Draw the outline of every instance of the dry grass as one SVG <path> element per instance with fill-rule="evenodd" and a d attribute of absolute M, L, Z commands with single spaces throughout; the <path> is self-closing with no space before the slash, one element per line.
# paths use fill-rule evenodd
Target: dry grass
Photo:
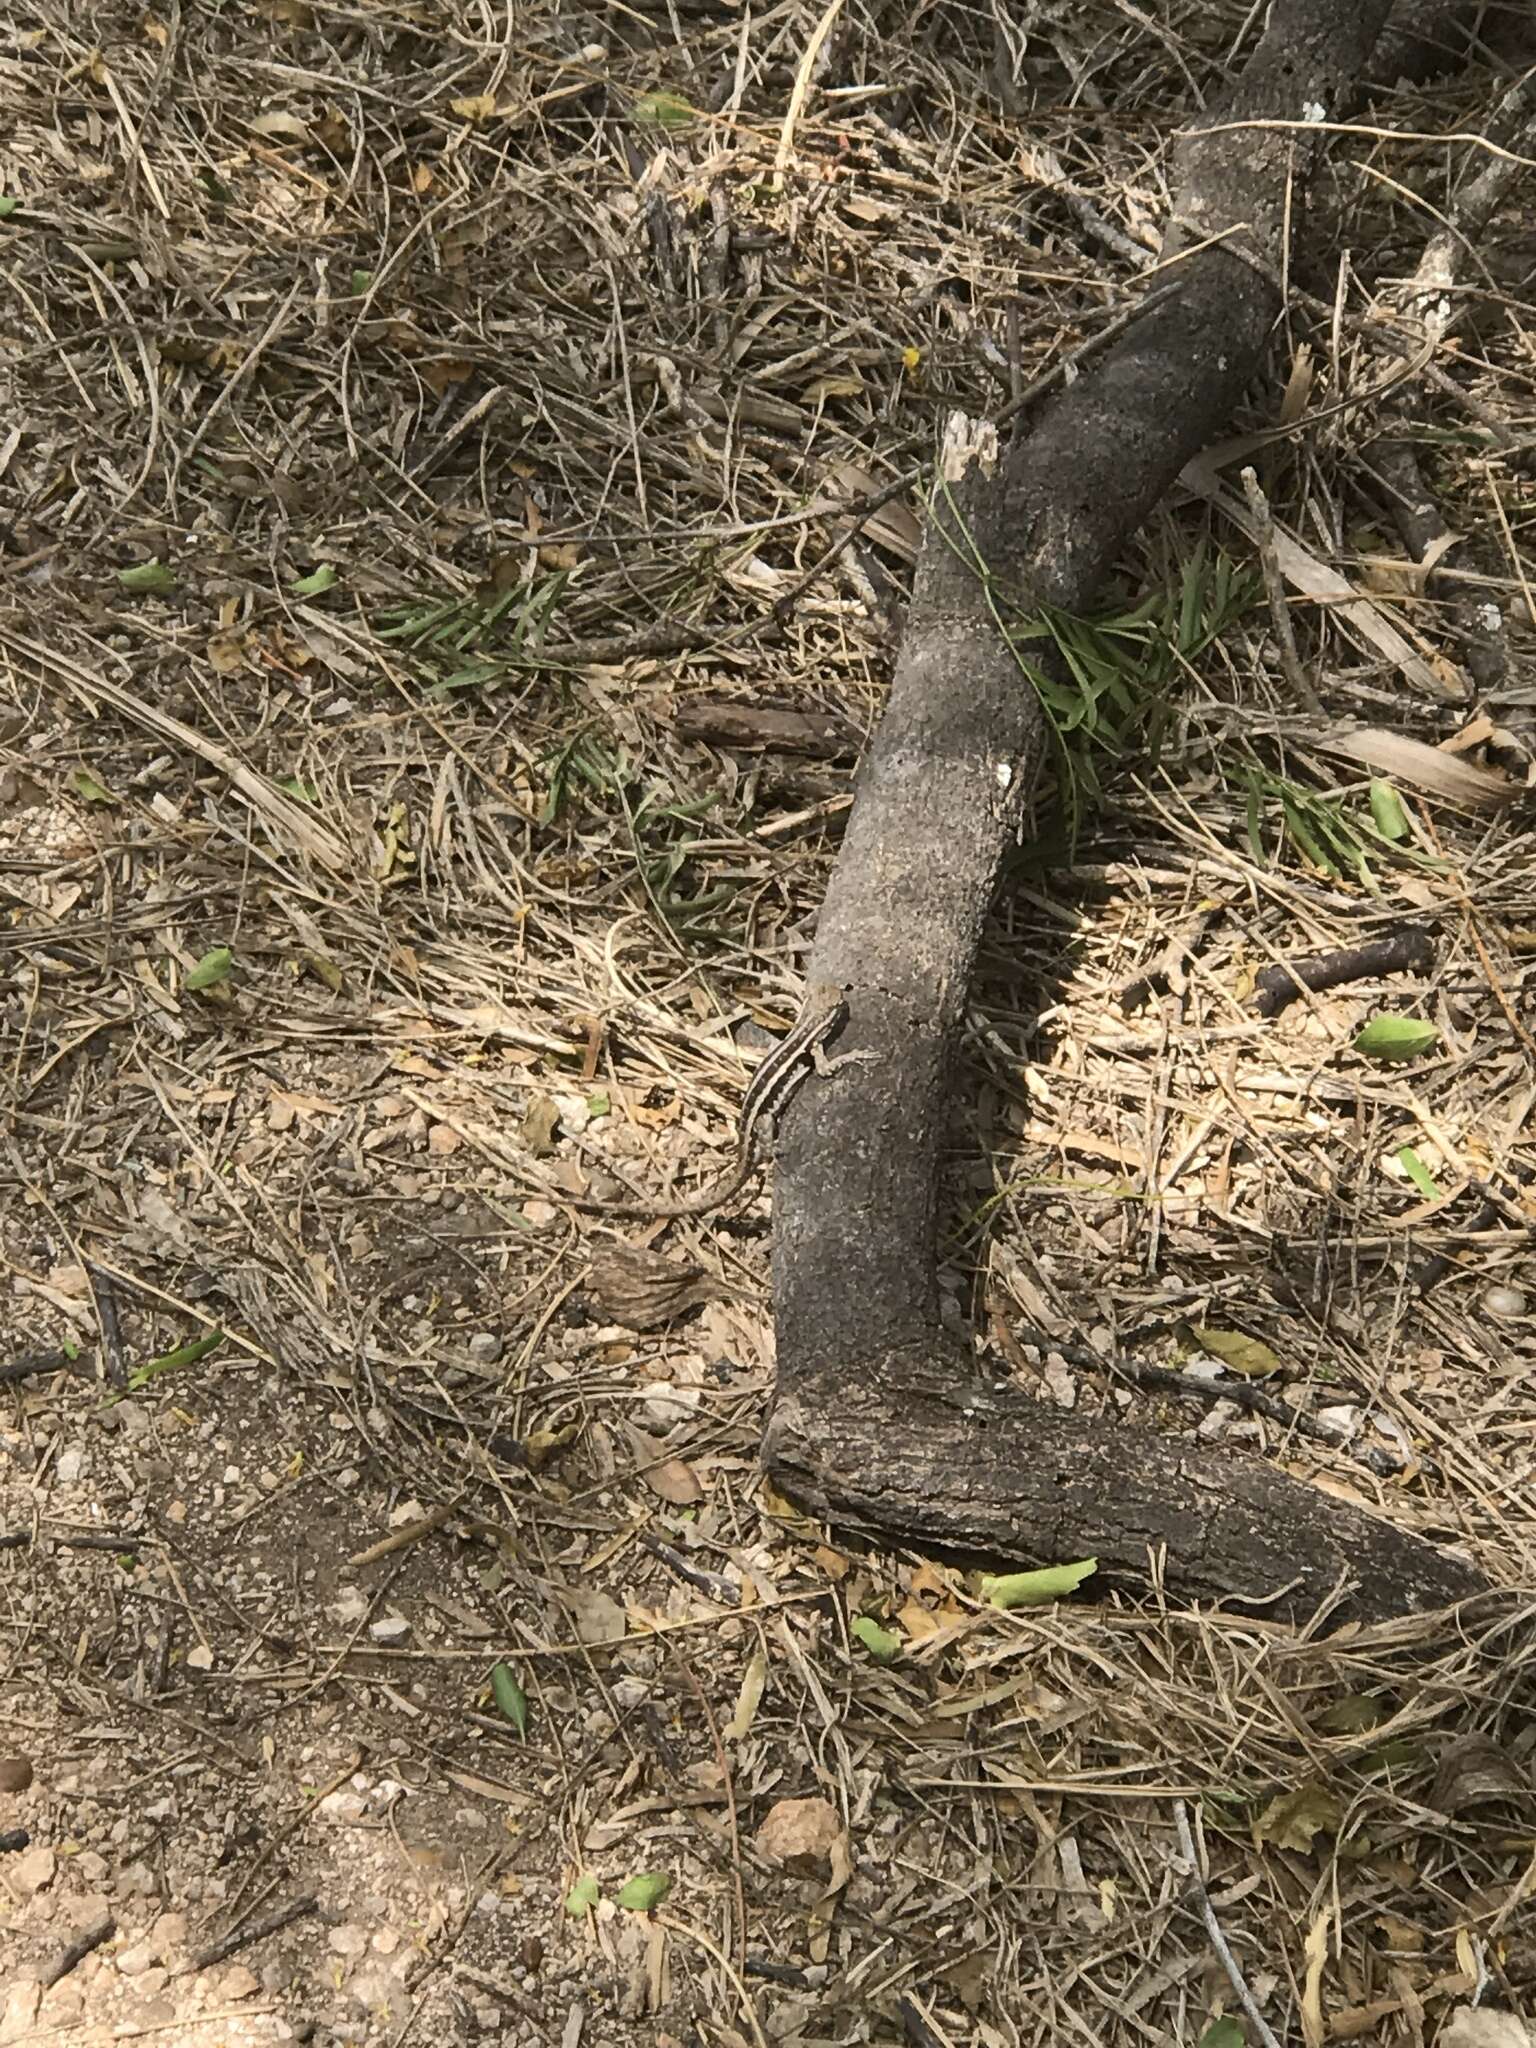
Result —
<path fill-rule="evenodd" d="M 554 2038 L 585 2001 L 587 2038 L 851 2041 L 1185 2040 L 1233 2002 L 1178 1855 L 1172 1802 L 1199 1802 L 1215 1910 L 1277 2029 L 1420 2041 L 1474 1989 L 1511 2003 L 1536 1976 L 1521 1906 L 1536 1867 L 1521 1667 L 1532 1641 L 1530 1320 L 1489 1317 L 1486 1285 L 1530 1289 L 1533 884 L 1525 827 L 1406 796 L 1417 855 L 1329 875 L 1279 830 L 1278 780 L 1364 818 L 1365 794 L 1289 700 L 1257 579 L 1211 643 L 1177 662 L 1157 751 L 1102 764 L 1105 798 L 1071 854 L 1045 828 L 995 913 L 960 1078 L 947 1275 L 979 1328 L 1055 1399 L 1129 1404 L 1080 1361 L 1116 1352 L 1178 1364 L 1199 1324 L 1267 1341 L 1295 1402 L 1388 1457 L 1391 1477 L 1233 1411 L 1161 1397 L 1163 1425 L 1223 1433 L 1475 1554 L 1507 1593 L 1442 1636 L 1416 1624 L 1325 1645 L 1150 1605 L 997 1616 L 932 1565 L 846 1556 L 763 1509 L 751 1465 L 769 1369 L 763 1208 L 686 1231 L 691 1260 L 589 1268 L 588 1232 L 537 1188 L 694 1186 L 727 1158 L 748 1019 L 781 1025 L 851 791 L 847 758 L 710 747 L 688 735 L 705 699 L 789 707 L 856 737 L 877 719 L 921 499 L 905 488 L 849 544 L 836 501 L 900 482 L 951 405 L 993 412 L 1124 308 L 1162 217 L 1165 139 L 1241 45 L 1246 10 L 1082 6 L 1022 31 L 1005 12 L 902 12 L 848 0 L 817 45 L 818 10 L 349 7 L 267 0 L 259 8 L 21 9 L 0 66 L 9 305 L 0 342 L 0 642 L 8 672 L 1 853 L 8 1107 L 0 1207 L 11 1358 L 81 1346 L 92 1379 L 17 1374 L 2 1411 L 5 1551 L 6 1713 L 40 1760 L 33 1831 L 140 1852 L 139 1778 L 185 1750 L 205 1801 L 156 1826 L 163 1904 L 187 1903 L 204 1937 L 307 1888 L 325 1913 L 412 1923 L 405 2015 L 325 2006 L 326 1945 L 297 1923 L 293 1977 L 249 2008 L 395 2041 L 413 2021 L 456 2040 L 488 1997 L 520 2038 Z M 1391 537 L 1362 463 L 1402 337 L 1377 324 L 1479 151 L 1345 136 L 1297 262 L 1277 373 L 1313 351 L 1298 432 L 1250 451 L 1278 520 L 1436 662 L 1446 607 L 1384 590 Z M 1450 526 L 1487 535 L 1515 657 L 1507 687 L 1479 705 L 1415 694 L 1336 606 L 1294 605 L 1301 660 L 1332 715 L 1476 745 L 1523 782 L 1532 731 L 1530 225 L 1511 206 L 1463 263 L 1456 342 L 1393 393 Z M 441 1805 L 445 1904 L 381 1834 L 368 1907 L 309 1809 L 352 1745 Z M 1433 973 L 1252 1016 L 1253 973 L 1414 919 L 1437 930 Z M 1252 548 L 1209 504 L 1181 496 L 1125 564 L 1111 606 L 1195 587 Z M 847 1829 L 852 1875 L 784 1873 L 753 1842 L 783 1795 L 829 1797 Z M 669 1869 L 668 1927 L 561 1913 L 567 1882 Z M 1377 107 L 1383 126 L 1476 132 L 1491 94 L 1479 76 Z M 1350 1053 L 1355 1027 L 1383 1006 L 1437 1023 L 1439 1049 L 1400 1071 Z M 217 1327 L 224 1346 L 137 1389 L 118 1437 L 98 1383 Z M 482 1681 L 505 1653 L 533 1701 L 528 1743 L 499 1734 Z M 883 1669 L 847 1633 L 859 1613 L 896 1619 L 908 1652 Z M 37 2026 L 119 2018 L 109 1972 Z M 499 1960 L 474 1898 L 496 1884 L 522 1948 Z M 1408 1145 L 1449 1199 L 1431 1208 L 1393 1162 Z M 1174 986 L 1128 1014 L 1121 992 L 1163 962 Z M 8 1928 L 33 1956 L 59 1940 L 18 1906 Z M 414 1618 L 411 1648 L 366 1633 L 386 1608 Z M 492 1817 L 473 1855 L 453 1814 L 469 1799 Z M 1497 1753 L 1473 1783 L 1455 1746 L 1477 1734 Z M 1422 1302 L 1412 1276 L 1437 1252 L 1456 1263 Z M 188 974 L 219 947 L 232 971 L 199 993 Z M 1018 1349 L 1021 1319 L 1076 1361 Z M 1247 773 L 1271 777 L 1251 843 Z"/>

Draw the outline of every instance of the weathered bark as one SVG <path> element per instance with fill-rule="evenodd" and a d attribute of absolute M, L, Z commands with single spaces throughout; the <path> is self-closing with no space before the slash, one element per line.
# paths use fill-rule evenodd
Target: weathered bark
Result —
<path fill-rule="evenodd" d="M 1225 428 L 1278 314 L 1284 229 L 1314 147 L 1294 130 L 1231 129 L 1244 118 L 1334 118 L 1355 87 L 1387 12 L 1384 0 L 1277 0 L 1266 35 L 1226 103 L 1177 144 L 1174 244 L 1196 251 L 1170 273 L 1180 284 L 1061 393 L 991 475 L 975 463 L 936 504 L 918 564 L 911 616 L 886 715 L 871 747 L 819 928 L 810 973 L 849 990 L 848 1046 L 880 1057 L 807 1084 L 786 1114 L 777 1187 L 775 1266 L 779 1382 L 763 1456 L 782 1490 L 837 1522 L 899 1539 L 1043 1559 L 1096 1554 L 1109 1574 L 1145 1575 L 1149 1551 L 1166 1550 L 1165 1583 L 1180 1596 L 1226 1599 L 1288 1617 L 1310 1613 L 1347 1578 L 1340 1614 L 1381 1615 L 1456 1598 L 1482 1582 L 1460 1561 L 1271 1470 L 1041 1406 L 1017 1390 L 982 1389 L 966 1347 L 940 1329 L 935 1263 L 938 1171 L 946 1123 L 949 1063 L 985 913 L 1005 851 L 1019 830 L 1045 745 L 1039 704 L 997 627 L 994 604 L 1002 586 L 1020 603 L 1083 610 L 1110 564 L 1192 455 Z"/>

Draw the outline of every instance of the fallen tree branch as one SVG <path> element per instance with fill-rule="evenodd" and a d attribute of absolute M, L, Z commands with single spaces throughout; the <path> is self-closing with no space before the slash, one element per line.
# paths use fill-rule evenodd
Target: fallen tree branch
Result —
<path fill-rule="evenodd" d="M 999 454 L 995 430 L 953 427 L 916 574 L 913 604 L 887 712 L 866 759 L 809 971 L 849 992 L 848 1044 L 884 1063 L 810 1080 L 784 1117 L 774 1265 L 780 1374 L 763 1450 L 768 1473 L 785 1493 L 835 1522 L 881 1537 L 1055 1561 L 1094 1554 L 1108 1577 L 1144 1579 L 1151 1555 L 1176 1596 L 1219 1600 L 1295 1619 L 1331 1601 L 1334 1620 L 1395 1613 L 1454 1600 L 1484 1583 L 1463 1561 L 1256 1462 L 1048 1408 L 1010 1385 L 982 1383 L 968 1344 L 941 1326 L 936 1272 L 937 1174 L 947 1129 L 950 1062 L 985 914 L 1004 855 L 1020 831 L 1047 740 L 1040 703 L 1000 625 L 1006 612 L 1082 611 L 1127 540 L 1199 449 L 1225 429 L 1278 316 L 1289 220 L 1318 144 L 1293 128 L 1240 124 L 1336 118 L 1355 90 L 1387 14 L 1385 0 L 1279 0 L 1244 76 L 1174 149 L 1176 212 L 1158 277 L 1177 286 L 1049 402 L 1026 440 Z"/>

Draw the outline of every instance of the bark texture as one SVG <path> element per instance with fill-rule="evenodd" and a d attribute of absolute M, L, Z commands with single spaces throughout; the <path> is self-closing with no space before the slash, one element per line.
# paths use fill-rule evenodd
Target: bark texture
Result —
<path fill-rule="evenodd" d="M 1045 1560 L 1097 1555 L 1108 1574 L 1144 1577 L 1154 1552 L 1175 1595 L 1224 1600 L 1294 1619 L 1345 1587 L 1335 1613 L 1381 1616 L 1474 1592 L 1482 1581 L 1462 1562 L 1267 1468 L 1042 1406 L 1013 1388 L 983 1388 L 967 1348 L 940 1328 L 936 1268 L 937 1182 L 948 1108 L 950 1059 L 985 914 L 1004 853 L 1019 830 L 1046 741 L 1037 700 L 997 626 L 999 599 L 1082 611 L 1120 551 L 1193 454 L 1225 429 L 1279 312 L 1284 233 L 1316 145 L 1303 133 L 1229 126 L 1247 119 L 1335 119 L 1355 92 L 1387 12 L 1385 0 L 1276 0 L 1265 36 L 1227 100 L 1175 145 L 1176 210 L 1169 240 L 1179 292 L 1156 303 L 1046 408 L 1029 436 L 989 467 L 976 460 L 936 498 L 917 568 L 910 619 L 885 718 L 871 746 L 819 928 L 810 972 L 848 990 L 851 1017 L 841 1045 L 879 1056 L 807 1083 L 789 1109 L 782 1134 L 774 1253 L 780 1379 L 763 1449 L 768 1472 L 784 1491 L 835 1522 L 887 1537 Z"/>

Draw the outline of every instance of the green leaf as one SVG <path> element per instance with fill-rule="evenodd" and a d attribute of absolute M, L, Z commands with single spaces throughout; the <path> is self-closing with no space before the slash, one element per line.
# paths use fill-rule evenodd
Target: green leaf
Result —
<path fill-rule="evenodd" d="M 1411 826 L 1402 800 L 1392 783 L 1375 777 L 1369 785 L 1369 800 L 1374 824 L 1384 838 L 1396 842 L 1410 837 Z"/>
<path fill-rule="evenodd" d="M 617 1895 L 617 1904 L 624 1909 L 637 1912 L 648 1912 L 660 1905 L 672 1889 L 673 1879 L 669 1873 L 651 1872 L 634 1875 L 628 1880 Z"/>
<path fill-rule="evenodd" d="M 491 1684 L 494 1700 L 499 1710 L 514 1726 L 520 1737 L 526 1736 L 528 1712 L 527 1698 L 509 1666 L 503 1662 L 498 1662 L 491 1671 Z"/>
<path fill-rule="evenodd" d="M 351 272 L 350 282 L 352 296 L 362 296 L 373 283 L 375 274 L 371 269 L 355 268 Z"/>
<path fill-rule="evenodd" d="M 1332 1704 L 1320 1714 L 1315 1725 L 1318 1732 L 1327 1735 L 1343 1735 L 1367 1732 L 1381 1725 L 1389 1716 L 1389 1708 L 1381 1701 L 1368 1695 L 1347 1695 Z"/>
<path fill-rule="evenodd" d="M 1397 1163 L 1419 1191 L 1427 1200 L 1441 1200 L 1442 1191 L 1432 1174 L 1412 1147 L 1404 1146 L 1396 1154 Z"/>
<path fill-rule="evenodd" d="M 185 986 L 188 991 L 197 992 L 216 986 L 227 978 L 232 968 L 232 951 L 227 947 L 216 947 L 205 953 L 185 977 Z"/>
<path fill-rule="evenodd" d="M 1193 1328 L 1192 1334 L 1202 1350 L 1219 1359 L 1232 1371 L 1249 1378 L 1261 1378 L 1282 1369 L 1282 1361 L 1272 1348 L 1262 1341 L 1240 1332 L 1200 1326 Z"/>
<path fill-rule="evenodd" d="M 574 1918 L 595 1907 L 600 1897 L 600 1886 L 596 1877 L 588 1873 L 570 1887 L 565 1898 L 565 1911 Z"/>
<path fill-rule="evenodd" d="M 1224 2017 L 1213 2022 L 1202 2032 L 1196 2048 L 1244 2048 L 1245 2037 L 1241 2024 L 1234 2018 Z"/>
<path fill-rule="evenodd" d="M 128 1377 L 129 1391 L 136 1391 L 162 1374 L 198 1363 L 224 1342 L 224 1332 L 215 1331 L 146 1362 L 131 1371 Z"/>
<path fill-rule="evenodd" d="M 134 594 L 152 593 L 169 589 L 175 582 L 174 572 L 157 558 L 117 572 L 117 580 L 124 591 Z"/>
<path fill-rule="evenodd" d="M 299 801 L 311 806 L 317 806 L 319 802 L 319 793 L 315 786 L 295 775 L 279 779 L 278 787 Z"/>
<path fill-rule="evenodd" d="M 1088 1559 L 1015 1574 L 982 1576 L 981 1596 L 1002 1609 L 1039 1605 L 1065 1597 L 1079 1587 L 1097 1568 L 1097 1558 Z"/>
<path fill-rule="evenodd" d="M 900 1635 L 884 1629 L 872 1617 L 860 1615 L 851 1622 L 851 1632 L 865 1647 L 876 1663 L 887 1664 L 895 1661 L 903 1648 L 903 1639 Z"/>
<path fill-rule="evenodd" d="M 0 220 L 8 218 L 15 212 L 21 203 L 18 197 L 8 195 L 0 196 Z"/>
<path fill-rule="evenodd" d="M 331 589 L 338 580 L 338 573 L 333 565 L 322 564 L 310 574 L 296 581 L 292 586 L 292 595 L 301 598 L 313 597 Z"/>
<path fill-rule="evenodd" d="M 635 103 L 632 116 L 639 123 L 673 129 L 688 127 L 697 118 L 695 109 L 683 98 L 670 92 L 659 90 L 641 96 Z"/>
<path fill-rule="evenodd" d="M 1311 1779 L 1293 1791 L 1274 1798 L 1254 1825 L 1255 1846 L 1272 1844 L 1276 1847 L 1304 1852 L 1310 1849 L 1317 1833 L 1337 1831 L 1343 1813 L 1336 1797 L 1320 1780 Z"/>
<path fill-rule="evenodd" d="M 71 786 L 77 795 L 87 804 L 112 805 L 118 801 L 113 793 L 88 769 L 82 767 L 74 772 L 70 779 Z"/>
<path fill-rule="evenodd" d="M 1384 1063 L 1414 1059 L 1432 1050 L 1439 1042 L 1439 1029 L 1427 1021 L 1391 1013 L 1379 1013 L 1360 1030 L 1353 1042 L 1354 1050 L 1367 1058 Z"/>

